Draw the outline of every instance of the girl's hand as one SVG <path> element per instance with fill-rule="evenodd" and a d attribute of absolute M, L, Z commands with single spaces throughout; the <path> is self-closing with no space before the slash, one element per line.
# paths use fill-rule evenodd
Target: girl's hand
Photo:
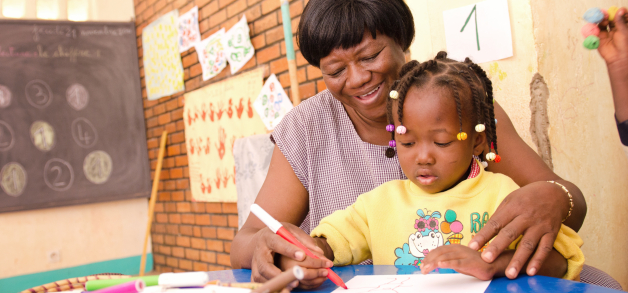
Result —
<path fill-rule="evenodd" d="M 527 267 L 527 275 L 534 275 L 540 270 L 542 265 L 548 256 L 553 250 L 553 245 L 559 231 L 563 218 L 567 215 L 569 208 L 569 199 L 562 189 L 554 184 L 546 182 L 536 182 L 524 186 L 514 191 L 506 197 L 488 221 L 469 243 L 469 248 L 477 250 L 490 240 L 495 237 L 481 255 L 484 262 L 493 263 L 519 236 L 524 235 L 514 255 L 505 269 L 508 276 L 517 276 L 532 255 Z"/>
<path fill-rule="evenodd" d="M 481 280 L 490 280 L 495 276 L 497 269 L 495 264 L 488 263 L 481 259 L 480 252 L 479 252 L 462 245 L 454 244 L 439 247 L 429 252 L 429 254 L 421 261 L 421 273 L 426 274 L 437 268 L 444 268 L 453 269 L 460 273 L 476 277 Z"/>
<path fill-rule="evenodd" d="M 598 48 L 598 51 L 609 67 L 620 65 L 624 66 L 628 65 L 628 28 L 624 19 L 627 12 L 626 8 L 623 7 L 618 10 L 612 23 L 607 20 L 605 20 L 599 24 L 600 30 L 599 38 L 600 40 L 600 44 Z"/>
<path fill-rule="evenodd" d="M 289 223 L 283 223 L 281 224 L 312 252 L 321 258 L 319 259 L 308 258 L 302 250 L 288 242 L 278 235 L 274 233 L 268 228 L 264 228 L 256 232 L 254 240 L 257 244 L 253 253 L 251 267 L 252 273 L 251 278 L 253 282 L 264 282 L 276 276 L 284 270 L 297 264 L 303 268 L 305 273 L 305 278 L 302 282 L 309 285 L 310 280 L 315 280 L 324 274 L 326 277 L 327 271 L 325 268 L 333 266 L 331 262 L 323 256 L 323 251 L 316 245 L 316 241 L 299 228 Z M 275 256 L 284 266 L 281 270 L 275 264 Z M 289 261 L 295 261 L 290 267 Z"/>

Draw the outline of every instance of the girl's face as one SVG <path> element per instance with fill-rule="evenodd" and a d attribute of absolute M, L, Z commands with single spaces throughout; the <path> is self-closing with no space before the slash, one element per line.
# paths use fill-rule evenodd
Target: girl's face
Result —
<path fill-rule="evenodd" d="M 464 109 L 470 110 L 464 101 L 468 99 L 468 93 L 461 91 L 461 96 L 463 112 L 463 131 L 468 134 L 468 139 L 461 141 L 457 140 L 457 135 L 461 129 L 455 101 L 449 90 L 428 85 L 421 88 L 413 86 L 407 93 L 403 108 L 403 125 L 407 128 L 407 132 L 402 135 L 396 134 L 397 152 L 401 167 L 406 176 L 415 184 L 423 190 L 429 193 L 436 193 L 449 189 L 464 179 L 472 161 L 472 155 L 480 155 L 486 142 L 485 132 L 475 133 L 474 126 L 469 122 Z M 399 125 L 396 105 L 392 110 L 396 128 Z"/>
<path fill-rule="evenodd" d="M 371 34 L 367 29 L 361 43 L 349 49 L 336 48 L 330 54 L 320 60 L 320 68 L 323 74 L 323 78 L 327 87 L 336 99 L 355 110 L 358 114 L 367 119 L 375 121 L 386 119 L 386 100 L 392 84 L 397 77 L 398 73 L 405 61 L 405 56 L 403 50 L 394 40 L 383 34 L 378 34 L 374 40 Z"/>

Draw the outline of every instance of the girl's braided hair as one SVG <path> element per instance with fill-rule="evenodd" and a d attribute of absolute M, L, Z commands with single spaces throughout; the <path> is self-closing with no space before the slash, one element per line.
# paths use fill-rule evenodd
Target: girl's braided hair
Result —
<path fill-rule="evenodd" d="M 400 71 L 400 79 L 393 84 L 392 89 L 398 92 L 398 103 L 397 114 L 399 123 L 403 126 L 403 107 L 407 93 L 413 85 L 419 87 L 429 84 L 433 79 L 435 86 L 447 88 L 451 91 L 456 103 L 456 108 L 460 124 L 460 132 L 462 132 L 462 115 L 461 88 L 469 87 L 471 94 L 471 103 L 474 110 L 468 118 L 477 121 L 477 124 L 484 124 L 489 148 L 493 148 L 497 154 L 496 128 L 494 115 L 493 92 L 492 83 L 483 69 L 468 58 L 463 62 L 456 61 L 448 58 L 446 52 L 440 51 L 434 59 L 421 63 L 414 60 L 405 64 Z M 394 125 L 393 114 L 393 99 L 387 99 L 387 114 L 389 123 Z M 387 151 L 387 156 L 394 156 L 394 152 Z M 395 140 L 395 131 L 392 131 L 392 140 Z"/>

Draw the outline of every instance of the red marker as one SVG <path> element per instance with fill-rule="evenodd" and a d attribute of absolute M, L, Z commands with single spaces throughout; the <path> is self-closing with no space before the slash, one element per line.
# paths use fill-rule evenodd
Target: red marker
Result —
<path fill-rule="evenodd" d="M 306 255 L 315 259 L 320 259 L 293 236 L 288 230 L 283 227 L 283 225 L 276 220 L 265 211 L 257 204 L 252 204 L 250 210 L 254 214 L 275 233 L 280 236 L 287 241 L 294 245 L 298 247 L 306 253 Z M 347 289 L 346 285 L 343 281 L 331 268 L 327 268 L 328 272 L 328 278 L 334 283 L 342 288 Z"/>

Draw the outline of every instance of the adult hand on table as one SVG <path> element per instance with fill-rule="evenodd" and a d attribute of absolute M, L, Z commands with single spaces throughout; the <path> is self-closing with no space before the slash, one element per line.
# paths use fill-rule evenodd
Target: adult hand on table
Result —
<path fill-rule="evenodd" d="M 530 259 L 527 269 L 528 275 L 535 275 L 552 250 L 556 238 L 562 222 L 569 212 L 569 198 L 559 186 L 548 182 L 536 182 L 524 186 L 508 195 L 488 221 L 469 243 L 469 248 L 477 250 L 495 237 L 481 255 L 484 261 L 491 263 L 514 241 L 520 236 L 524 235 L 512 259 L 506 269 L 508 276 L 517 276 L 524 265 Z M 565 200 L 555 200 L 561 197 Z"/>
<path fill-rule="evenodd" d="M 327 274 L 326 268 L 333 266 L 332 262 L 325 257 L 322 250 L 316 245 L 316 241 L 298 227 L 286 222 L 282 222 L 283 226 L 320 259 L 315 259 L 307 256 L 301 249 L 285 240 L 280 236 L 274 233 L 268 228 L 263 228 L 256 233 L 254 242 L 256 243 L 255 250 L 253 254 L 251 267 L 252 273 L 252 281 L 257 282 L 264 282 L 278 275 L 284 270 L 297 265 L 301 266 L 304 270 L 304 278 L 300 282 L 300 288 L 307 289 L 318 287 L 326 278 Z M 294 287 L 299 284 L 293 284 Z M 275 265 L 279 265 L 281 269 Z"/>

